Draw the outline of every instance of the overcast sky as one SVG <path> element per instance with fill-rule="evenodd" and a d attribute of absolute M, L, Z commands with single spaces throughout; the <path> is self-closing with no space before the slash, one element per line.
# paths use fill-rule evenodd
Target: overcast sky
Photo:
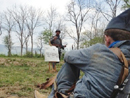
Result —
<path fill-rule="evenodd" d="M 63 14 L 64 10 L 65 12 L 66 4 L 71 0 L 0 0 L 0 11 L 2 11 L 7 8 L 11 7 L 15 5 L 27 5 L 34 6 L 36 8 L 40 8 L 44 10 L 49 9 L 47 8 L 51 8 L 49 7 L 52 6 L 56 7 L 58 12 L 62 14 Z"/>
<path fill-rule="evenodd" d="M 8 8 L 11 8 L 16 5 L 17 6 L 21 5 L 32 6 L 38 9 L 39 8 L 44 11 L 48 10 L 52 6 L 56 8 L 58 13 L 62 15 L 65 13 L 66 6 L 69 2 L 71 0 L 0 0 L 0 12 L 2 12 Z M 1 37 L 0 35 L 0 39 L 4 39 L 3 38 L 6 34 L 4 31 Z M 14 45 L 20 45 L 19 42 L 20 41 L 16 41 L 15 43 L 14 41 Z M 3 40 L 0 40 L 0 44 L 3 44 Z M 12 39 L 16 39 L 18 38 L 14 38 Z M 14 36 L 16 36 L 15 34 Z M 68 40 L 70 40 L 69 38 Z"/>
<path fill-rule="evenodd" d="M 32 6 L 36 8 L 41 8 L 41 10 L 45 11 L 49 9 L 50 9 L 51 6 L 56 8 L 59 14 L 63 15 L 64 14 L 66 10 L 66 6 L 69 2 L 71 0 L 0 0 L 0 12 L 1 12 L 7 9 L 7 8 L 11 8 L 16 5 L 17 6 L 21 5 Z M 4 31 L 1 37 L 0 35 L 0 40 L 1 38 L 0 43 L 1 44 L 3 44 L 2 39 L 4 38 L 2 37 L 6 35 L 6 34 Z M 73 41 L 69 39 L 66 39 L 66 41 L 68 42 L 68 46 L 69 44 L 70 46 Z M 15 44 L 13 45 L 20 45 L 19 42 L 20 41 L 16 41 L 14 42 Z M 14 38 L 14 37 L 13 35 L 13 39 L 17 39 L 19 38 Z M 100 1 L 102 0 L 98 0 Z"/>

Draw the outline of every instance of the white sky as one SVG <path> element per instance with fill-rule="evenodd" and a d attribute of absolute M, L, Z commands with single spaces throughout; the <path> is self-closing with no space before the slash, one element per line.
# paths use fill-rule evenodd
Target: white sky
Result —
<path fill-rule="evenodd" d="M 45 11 L 49 9 L 50 9 L 51 6 L 56 8 L 59 14 L 63 15 L 64 14 L 66 10 L 66 6 L 69 2 L 71 0 L 0 0 L 0 12 L 1 12 L 5 10 L 7 9 L 5 8 L 11 8 L 16 5 L 17 6 L 21 5 L 32 6 L 36 8 L 40 8 L 41 10 Z M 65 39 L 65 42 L 68 41 L 68 45 L 70 45 L 71 46 L 73 42 L 72 39 L 70 42 L 70 39 Z M 1 37 L 0 35 L 0 39 L 3 39 L 3 36 L 6 35 L 4 31 L 3 33 L 4 33 Z M 17 42 L 13 42 L 16 44 L 14 45 L 19 45 L 20 47 L 19 40 Z M 3 44 L 2 40 L 0 40 L 0 44 Z M 13 39 L 18 39 L 16 38 L 15 38 Z M 16 36 L 15 34 L 14 36 Z M 35 45 L 35 42 L 34 43 Z"/>
<path fill-rule="evenodd" d="M 51 6 L 56 8 L 58 13 L 62 15 L 64 14 L 66 9 L 66 5 L 68 4 L 70 0 L 0 0 L 0 12 L 2 12 L 8 8 L 11 8 L 16 5 L 17 6 L 21 5 L 32 6 L 38 9 L 40 8 L 41 10 L 45 11 L 49 9 L 50 9 Z M 15 45 L 17 46 L 18 44 L 20 47 L 19 40 L 17 38 L 16 35 L 16 32 L 15 35 L 12 33 L 14 35 L 11 37 L 16 36 L 14 38 L 15 40 L 16 38 L 18 41 L 15 41 L 14 44 Z M 4 31 L 1 37 L 0 35 L 0 39 L 3 39 L 3 36 L 7 35 L 6 34 Z M 0 40 L 0 44 L 3 44 L 3 40 Z M 72 40 L 71 42 L 73 42 Z M 69 45 L 71 45 L 70 43 Z M 35 42 L 34 43 L 35 45 Z"/>
<path fill-rule="evenodd" d="M 11 7 L 15 5 L 25 5 L 34 6 L 36 8 L 40 8 L 44 10 L 48 9 L 48 7 L 49 9 L 51 5 L 52 6 L 56 7 L 58 12 L 62 14 L 64 13 L 66 6 L 66 4 L 71 0 L 0 0 L 0 9 L 1 11 L 7 8 Z"/>

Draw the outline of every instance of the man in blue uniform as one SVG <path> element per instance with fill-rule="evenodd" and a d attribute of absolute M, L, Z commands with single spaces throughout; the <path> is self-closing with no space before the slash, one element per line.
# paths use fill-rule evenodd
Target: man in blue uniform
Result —
<path fill-rule="evenodd" d="M 57 76 L 56 82 L 57 84 L 57 91 L 61 93 L 67 95 L 66 91 L 71 88 L 71 87 L 77 80 L 76 86 L 73 92 L 74 98 L 110 98 L 112 92 L 120 74 L 123 64 L 121 63 L 119 59 L 109 48 L 119 47 L 125 56 L 129 61 L 130 57 L 130 9 L 129 9 L 124 12 L 118 16 L 112 19 L 108 25 L 105 31 L 105 45 L 100 44 L 96 44 L 88 48 L 79 50 L 73 50 L 65 54 L 64 61 L 65 59 L 65 63 L 62 67 Z M 80 70 L 84 72 L 83 78 L 79 79 L 79 76 Z M 53 98 L 54 94 L 54 88 L 52 88 L 52 91 L 48 98 Z"/>
<path fill-rule="evenodd" d="M 56 79 L 57 89 L 58 92 L 63 94 L 67 96 L 69 96 L 69 95 L 66 91 L 70 89 L 76 81 L 76 85 L 72 93 L 74 97 L 75 98 L 110 98 L 111 95 L 113 91 L 115 85 L 120 75 L 121 69 L 123 65 L 122 63 L 117 56 L 112 52 L 110 48 L 113 48 L 118 47 L 122 51 L 125 56 L 127 60 L 130 60 L 130 9 L 129 9 L 124 12 L 110 21 L 106 29 L 104 34 L 105 40 L 105 45 L 100 44 L 96 44 L 92 46 L 85 49 L 75 50 L 70 51 L 66 53 L 64 59 L 65 63 L 62 67 L 60 71 L 59 71 Z M 52 90 L 52 91 L 48 98 L 53 98 L 55 94 L 54 86 L 53 85 Z M 83 78 L 79 79 L 80 74 L 80 70 L 84 72 Z M 60 97 L 59 97 L 57 98 L 62 98 Z M 65 98 L 70 98 L 68 97 L 67 97 Z"/>

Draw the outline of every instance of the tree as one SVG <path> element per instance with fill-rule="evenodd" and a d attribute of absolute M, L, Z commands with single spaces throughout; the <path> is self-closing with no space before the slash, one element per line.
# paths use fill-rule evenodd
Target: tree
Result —
<path fill-rule="evenodd" d="M 36 43 L 39 51 L 40 51 L 40 55 L 42 58 L 42 51 L 44 44 L 49 44 L 49 41 L 52 36 L 52 32 L 49 30 L 45 29 L 44 31 L 39 34 L 41 35 L 39 35 Z"/>
<path fill-rule="evenodd" d="M 65 24 L 63 19 L 62 16 L 60 16 L 59 14 L 58 19 L 56 23 L 56 27 L 55 28 L 59 29 L 61 31 L 60 36 L 61 39 L 64 39 L 66 36 L 67 29 L 66 24 Z"/>
<path fill-rule="evenodd" d="M 0 17 L 0 35 L 2 35 L 2 14 Z"/>
<path fill-rule="evenodd" d="M 11 39 L 11 37 L 10 39 L 8 35 L 4 37 L 4 42 L 5 46 L 8 50 L 8 56 L 11 56 L 11 50 L 13 43 Z"/>
<path fill-rule="evenodd" d="M 45 18 L 45 22 L 48 27 L 47 27 L 51 34 L 52 32 L 53 34 L 55 22 L 57 14 L 56 8 L 55 8 L 51 6 L 49 10 L 47 12 L 47 16 Z"/>
<path fill-rule="evenodd" d="M 46 29 L 47 30 L 44 30 L 41 34 L 41 36 L 45 44 L 49 44 L 49 41 L 52 36 L 52 32 L 51 31 Z"/>
<path fill-rule="evenodd" d="M 24 43 L 26 47 L 26 55 L 28 51 L 28 44 L 30 35 L 28 31 L 23 31 L 25 32 L 27 32 L 23 34 L 24 42 Z"/>
<path fill-rule="evenodd" d="M 130 8 L 130 1 L 128 0 L 123 0 L 124 4 L 122 6 L 123 9 Z"/>
<path fill-rule="evenodd" d="M 81 44 L 81 48 L 89 47 L 90 46 L 97 43 L 103 43 L 103 37 L 101 36 L 99 37 L 95 37 L 90 40 L 84 40 Z"/>
<path fill-rule="evenodd" d="M 104 0 L 105 4 L 103 3 L 102 4 L 104 4 L 105 6 L 104 8 L 101 8 L 101 6 L 100 7 L 98 7 L 98 11 L 100 11 L 107 21 L 108 21 L 113 18 L 116 17 L 116 14 L 117 14 L 117 9 L 121 2 L 121 0 Z M 108 7 L 107 7 L 108 4 Z M 108 8 L 109 7 L 109 8 Z"/>
<path fill-rule="evenodd" d="M 3 21 L 4 19 L 2 27 L 6 32 L 7 30 L 8 35 L 6 37 L 5 35 L 4 42 L 8 50 L 8 56 L 11 56 L 11 51 L 13 43 L 12 44 L 11 33 L 13 28 L 15 24 L 14 20 L 13 19 L 12 15 L 9 11 L 5 11 L 7 12 L 4 12 L 3 17 Z"/>
<path fill-rule="evenodd" d="M 86 35 L 87 35 L 89 36 L 87 36 L 90 41 L 91 39 L 98 36 L 99 32 L 99 28 L 102 28 L 100 27 L 102 23 L 100 22 L 103 22 L 99 19 L 101 19 L 101 15 L 100 14 L 97 10 L 93 10 L 93 14 L 91 14 L 89 21 L 90 30 L 87 30 Z M 87 33 L 88 33 L 89 34 L 87 34 Z"/>
<path fill-rule="evenodd" d="M 112 14 L 112 18 L 115 17 L 116 17 L 117 8 L 121 1 L 122 0 L 105 0 L 106 2 L 109 6 L 111 10 Z"/>
<path fill-rule="evenodd" d="M 68 12 L 67 13 L 67 21 L 70 21 L 74 26 L 76 31 L 76 35 L 78 36 L 74 37 L 71 33 L 68 33 L 70 37 L 74 39 L 77 45 L 77 49 L 79 49 L 80 36 L 81 34 L 82 28 L 84 24 L 87 20 L 88 19 L 87 15 L 90 10 L 90 6 L 86 5 L 86 1 L 84 0 L 77 0 L 77 2 L 75 1 L 71 1 L 71 2 L 67 7 Z"/>
<path fill-rule="evenodd" d="M 42 44 L 44 44 L 42 36 L 39 36 L 36 43 L 37 45 L 37 47 L 40 53 L 41 58 L 42 56 L 42 50 L 44 45 Z"/>
<path fill-rule="evenodd" d="M 12 16 L 16 23 L 15 27 L 15 31 L 17 34 L 17 36 L 20 42 L 21 48 L 21 57 L 23 54 L 23 49 L 25 41 L 24 42 L 24 37 L 23 37 L 25 32 L 24 32 L 26 28 L 25 25 L 25 21 L 27 17 L 27 7 L 25 6 L 20 6 L 17 8 L 18 7 L 13 8 L 15 9 L 9 10 L 12 15 Z"/>
<path fill-rule="evenodd" d="M 102 37 L 103 35 L 103 29 L 105 28 L 104 25 L 102 18 L 101 13 L 95 9 L 94 11 L 93 9 L 93 14 L 91 14 L 89 21 L 89 23 L 88 23 L 90 27 L 88 31 L 88 28 L 83 34 L 83 36 L 86 36 L 88 38 L 81 38 L 84 40 L 85 39 L 90 40 L 94 38 L 95 37 Z"/>
<path fill-rule="evenodd" d="M 28 9 L 28 13 L 27 17 L 29 18 L 26 18 L 26 25 L 28 29 L 29 34 L 31 38 L 31 51 L 33 57 L 33 39 L 34 31 L 36 28 L 37 27 L 41 25 L 40 20 L 41 22 L 42 12 L 41 10 L 36 10 L 35 8 L 31 7 L 29 8 Z"/>

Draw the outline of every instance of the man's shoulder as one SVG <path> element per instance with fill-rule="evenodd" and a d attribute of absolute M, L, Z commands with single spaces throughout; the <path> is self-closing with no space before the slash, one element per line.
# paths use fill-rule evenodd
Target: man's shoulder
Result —
<path fill-rule="evenodd" d="M 89 47 L 94 48 L 107 48 L 106 45 L 100 43 L 96 43 L 98 44 L 95 44 Z"/>
<path fill-rule="evenodd" d="M 98 43 L 96 44 L 95 44 L 87 48 L 89 50 L 93 52 L 97 52 L 95 51 L 99 52 L 104 51 L 110 50 L 109 49 L 106 45 Z"/>

